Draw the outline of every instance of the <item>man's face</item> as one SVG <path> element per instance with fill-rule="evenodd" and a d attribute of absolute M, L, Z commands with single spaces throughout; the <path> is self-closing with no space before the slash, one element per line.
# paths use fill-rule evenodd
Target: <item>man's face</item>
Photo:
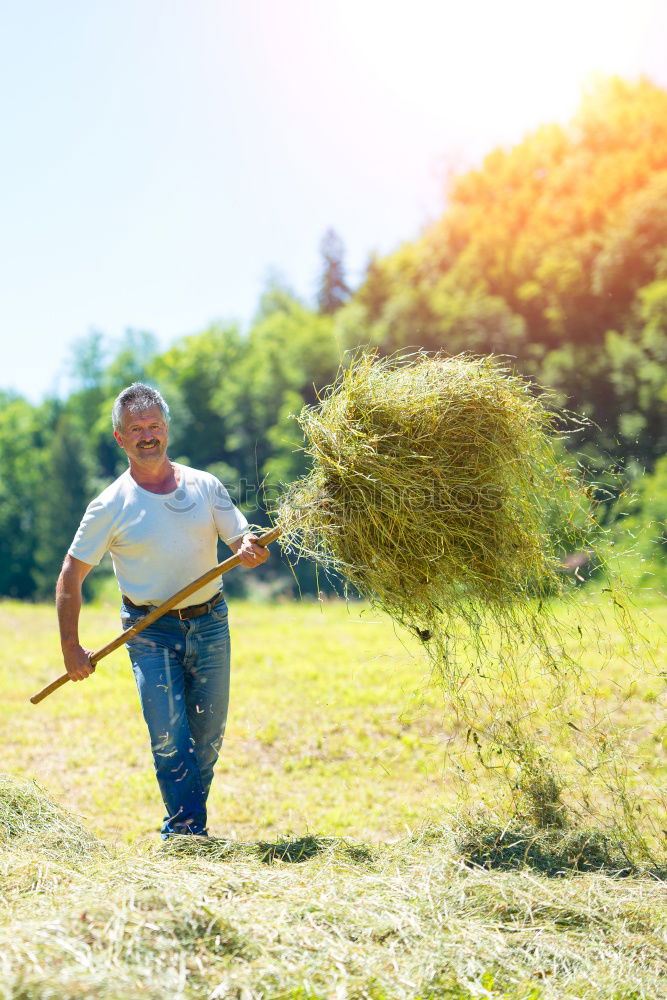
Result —
<path fill-rule="evenodd" d="M 165 421 L 160 407 L 156 405 L 146 410 L 138 412 L 129 412 L 123 409 L 122 425 L 120 431 L 114 430 L 114 437 L 127 454 L 130 459 L 141 463 L 154 462 L 158 463 L 163 459 L 166 452 L 168 440 L 168 427 Z"/>

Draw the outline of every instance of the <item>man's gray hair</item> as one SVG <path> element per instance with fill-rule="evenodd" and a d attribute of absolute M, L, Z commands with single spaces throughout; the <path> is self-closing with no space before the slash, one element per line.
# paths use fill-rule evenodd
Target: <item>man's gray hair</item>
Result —
<path fill-rule="evenodd" d="M 123 390 L 115 399 L 112 410 L 112 421 L 114 430 L 121 431 L 123 410 L 132 413 L 139 413 L 156 406 L 160 407 L 164 420 L 168 423 L 170 418 L 169 407 L 159 391 L 143 383 L 136 382 Z"/>

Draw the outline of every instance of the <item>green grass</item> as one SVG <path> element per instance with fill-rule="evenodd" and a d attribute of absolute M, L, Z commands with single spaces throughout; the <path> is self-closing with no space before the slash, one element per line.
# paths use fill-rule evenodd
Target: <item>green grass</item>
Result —
<path fill-rule="evenodd" d="M 5 601 L 0 606 L 5 652 L 0 668 L 2 768 L 9 776 L 0 786 L 0 1000 L 161 997 L 254 1000 L 466 1000 L 475 996 L 512 1000 L 594 997 L 653 1000 L 667 995 L 667 893 L 659 875 L 636 877 L 600 831 L 532 831 L 528 823 L 497 829 L 488 814 L 499 815 L 497 775 L 484 766 L 473 772 L 464 759 L 466 727 L 427 666 L 420 644 L 395 633 L 391 623 L 361 604 L 231 604 L 233 659 L 232 701 L 227 734 L 210 801 L 211 830 L 221 839 L 211 845 L 159 844 L 157 834 L 162 812 L 131 671 L 123 650 L 104 660 L 91 680 L 66 686 L 36 707 L 27 698 L 62 671 L 53 609 Z M 595 690 L 596 719 L 622 727 L 644 766 L 631 779 L 639 790 L 664 779 L 666 764 L 664 607 L 654 606 L 650 636 L 656 659 L 639 672 L 630 660 L 629 640 L 611 620 L 581 658 Z M 82 636 L 95 649 L 121 630 L 114 606 L 102 604 L 84 609 Z M 568 704 L 571 713 L 555 733 L 580 743 L 590 707 Z M 563 743 L 550 746 L 556 761 L 565 767 L 573 748 Z M 546 678 L 535 676 L 533 696 L 549 691 Z M 499 692 L 498 680 L 489 679 L 489 692 Z"/>
<path fill-rule="evenodd" d="M 452 769 L 453 738 L 465 732 L 465 724 L 430 672 L 420 644 L 361 603 L 258 605 L 232 601 L 230 612 L 233 654 L 231 706 L 227 732 L 210 800 L 210 819 L 213 832 L 242 839 L 308 832 L 378 841 L 394 838 L 455 811 L 461 792 Z M 29 696 L 62 671 L 54 612 L 48 606 L 0 602 L 0 626 L 6 642 L 0 677 L 4 697 L 0 709 L 4 771 L 36 779 L 85 821 L 95 835 L 131 840 L 155 833 L 162 813 L 145 730 L 127 654 L 122 649 L 102 661 L 93 679 L 66 686 L 35 707 L 28 703 Z M 658 632 L 667 615 L 659 605 L 653 611 L 652 637 L 662 643 L 643 677 L 627 664 L 628 642 L 612 622 L 604 638 L 584 652 L 584 667 L 596 674 L 595 709 L 598 719 L 609 717 L 628 730 L 635 745 L 642 748 L 656 777 L 664 776 L 667 759 L 667 728 L 664 717 L 665 678 L 661 674 L 667 642 Z M 121 630 L 114 605 L 96 605 L 83 611 L 82 640 L 97 649 Z M 492 805 L 498 789 L 484 772 L 475 775 L 474 800 Z M 568 721 L 586 729 L 584 705 L 574 704 Z M 545 679 L 537 675 L 534 683 L 538 699 Z M 575 735 L 569 742 L 576 749 L 582 737 Z"/>

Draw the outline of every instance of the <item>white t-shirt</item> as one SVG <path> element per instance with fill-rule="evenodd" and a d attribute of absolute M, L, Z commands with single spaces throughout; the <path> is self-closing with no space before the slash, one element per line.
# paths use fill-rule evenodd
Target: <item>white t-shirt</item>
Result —
<path fill-rule="evenodd" d="M 228 543 L 240 538 L 249 528 L 246 518 L 233 504 L 225 487 L 211 474 L 177 464 L 179 487 L 169 494 L 154 494 L 138 485 L 127 470 L 89 504 L 69 550 L 71 557 L 96 566 L 108 550 L 111 554 L 114 570 L 121 592 L 137 605 L 158 605 L 217 564 L 217 537 Z M 220 590 L 220 581 L 215 579 L 175 607 L 199 604 L 209 600 Z"/>

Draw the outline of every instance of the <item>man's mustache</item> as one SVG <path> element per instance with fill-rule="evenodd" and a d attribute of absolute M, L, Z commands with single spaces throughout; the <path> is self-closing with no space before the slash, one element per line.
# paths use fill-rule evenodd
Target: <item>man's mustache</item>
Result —
<path fill-rule="evenodd" d="M 139 442 L 139 447 L 148 447 L 159 443 L 156 439 L 152 439 L 149 441 L 143 442 Z"/>

